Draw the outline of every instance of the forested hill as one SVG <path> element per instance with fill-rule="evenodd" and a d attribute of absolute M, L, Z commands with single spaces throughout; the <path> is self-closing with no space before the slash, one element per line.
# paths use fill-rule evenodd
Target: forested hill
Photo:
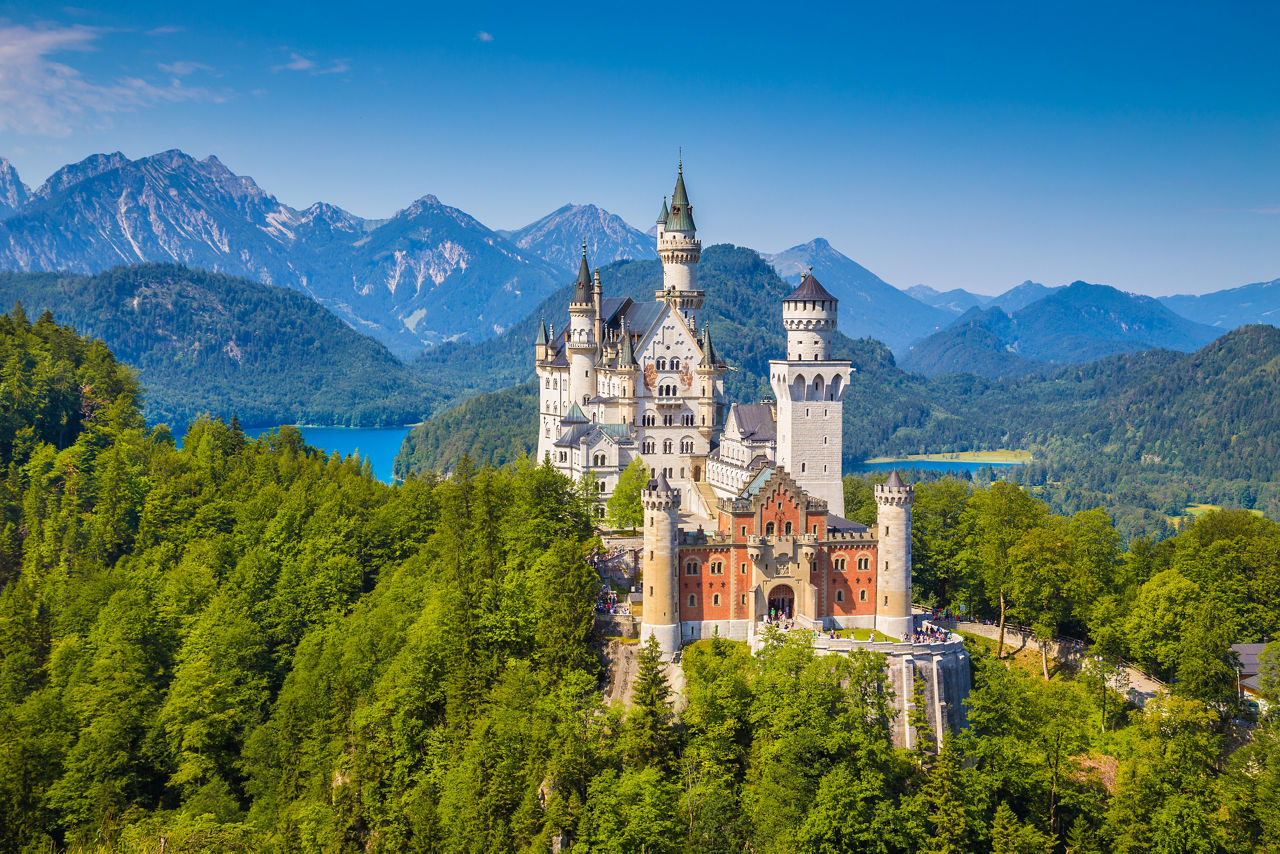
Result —
<path fill-rule="evenodd" d="M 1280 850 L 1280 714 L 1241 728 L 1232 643 L 1273 637 L 1280 626 L 1279 525 L 1243 512 L 1212 513 L 1166 542 L 1124 548 L 1103 512 L 1055 516 L 1013 483 L 972 490 L 955 480 L 918 486 L 911 533 L 918 595 L 944 608 L 966 603 L 979 619 L 1005 613 L 1051 636 L 1061 627 L 1091 640 L 1081 671 L 1026 650 L 1008 655 L 969 639 L 973 676 L 965 735 L 938 742 L 922 687 L 890 682 L 879 654 L 815 655 L 811 633 L 766 629 L 758 652 L 716 636 L 684 648 L 680 662 L 664 667 L 655 641 L 640 648 L 591 634 L 600 579 L 585 558 L 601 545 L 589 523 L 588 496 L 548 466 L 482 470 L 460 465 L 452 478 L 380 484 L 358 464 L 309 449 L 293 427 L 252 441 L 232 425 L 201 419 L 179 450 L 166 429 L 145 429 L 133 376 L 102 346 L 52 322 L 0 317 L 0 852 L 34 852 L 572 852 L 576 854 L 915 852 L 1232 852 Z M 605 702 L 601 650 L 635 652 L 630 705 Z M 1174 682 L 1139 711 L 1127 704 L 1121 655 Z M 888 736 L 894 691 L 911 691 L 913 749 L 895 749 Z M 1264 691 L 1280 699 L 1280 671 L 1266 670 Z M 868 482 L 848 505 L 874 504 Z"/>
<path fill-rule="evenodd" d="M 246 426 L 291 423 L 362 426 L 412 423 L 431 413 L 440 397 L 428 382 L 406 368 L 381 344 L 356 332 L 315 301 L 296 291 L 174 265 L 150 264 L 119 268 L 91 276 L 38 273 L 0 273 L 0 306 L 11 307 L 20 301 L 31 317 L 49 309 L 57 320 L 104 341 L 122 361 L 136 369 L 144 390 L 145 412 L 151 422 L 168 422 L 177 430 L 201 413 L 237 419 Z"/>

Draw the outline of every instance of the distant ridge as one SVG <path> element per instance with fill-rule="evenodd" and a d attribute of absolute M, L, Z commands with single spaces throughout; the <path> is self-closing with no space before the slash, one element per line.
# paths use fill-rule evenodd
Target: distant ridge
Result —
<path fill-rule="evenodd" d="M 1248 324 L 1267 324 L 1280 327 L 1280 278 L 1265 282 L 1260 282 L 1201 295 L 1182 295 L 1159 297 L 1160 302 L 1180 315 L 1222 329 L 1229 329 Z"/>
<path fill-rule="evenodd" d="M 583 205 L 567 204 L 530 224 L 511 232 L 501 232 L 519 248 L 530 252 L 565 274 L 576 273 L 581 255 L 581 247 L 585 243 L 589 260 L 595 266 L 602 266 L 621 260 L 648 260 L 657 258 L 655 239 L 628 224 L 620 217 L 591 204 Z"/>
<path fill-rule="evenodd" d="M 992 378 L 1045 372 L 1048 366 L 1090 362 L 1115 354 L 1158 348 L 1189 352 L 1215 339 L 1218 331 L 1178 316 L 1151 297 L 1129 294 L 1107 286 L 1076 282 L 1062 289 L 1048 289 L 1030 282 L 1020 286 L 1024 292 L 1047 291 L 1047 295 L 1009 314 L 997 306 L 971 309 L 953 325 L 915 344 L 902 362 L 905 369 L 931 376 L 949 373 L 969 373 Z"/>
<path fill-rule="evenodd" d="M 852 338 L 869 337 L 883 342 L 896 352 L 905 352 L 909 345 L 950 323 L 954 315 L 918 300 L 886 282 L 867 269 L 836 250 L 823 237 L 815 239 L 776 254 L 763 256 L 786 282 L 798 284 L 803 274 L 811 265 L 816 276 L 830 292 L 840 300 L 838 324 L 840 330 Z"/>

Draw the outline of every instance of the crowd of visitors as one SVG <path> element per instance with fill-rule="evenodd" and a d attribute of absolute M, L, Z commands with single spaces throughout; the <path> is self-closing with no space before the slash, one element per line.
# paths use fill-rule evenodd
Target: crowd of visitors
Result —
<path fill-rule="evenodd" d="M 951 639 L 951 633 L 942 629 L 931 627 L 926 627 L 915 631 L 912 642 L 917 644 L 926 643 L 930 643 L 945 642 Z"/>

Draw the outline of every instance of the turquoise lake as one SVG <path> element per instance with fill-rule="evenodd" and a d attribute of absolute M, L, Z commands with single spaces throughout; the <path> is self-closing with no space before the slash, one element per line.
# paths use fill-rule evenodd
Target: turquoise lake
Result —
<path fill-rule="evenodd" d="M 300 427 L 305 443 L 329 453 L 337 452 L 345 457 L 354 454 L 370 460 L 375 476 L 387 483 L 393 482 L 393 464 L 404 438 L 411 428 L 407 426 L 383 428 Z M 909 468 L 961 472 L 972 472 L 984 465 L 990 465 L 994 468 L 1006 468 L 1019 463 L 990 463 L 948 460 L 942 461 L 896 460 L 887 462 L 865 463 L 848 467 L 847 472 L 883 471 L 895 468 Z M 255 438 L 277 428 L 271 427 L 260 427 L 246 430 L 246 435 Z"/>
<path fill-rule="evenodd" d="M 985 465 L 991 466 L 994 470 L 1021 465 L 1021 463 L 998 463 L 975 461 L 941 460 L 937 461 L 900 459 L 890 461 L 871 463 L 863 463 L 845 468 L 847 473 L 882 471 L 893 469 L 912 469 L 960 472 L 973 472 Z"/>
<path fill-rule="evenodd" d="M 393 482 L 393 464 L 404 438 L 411 428 L 407 426 L 384 428 L 298 427 L 306 443 L 329 453 L 336 452 L 344 456 L 355 455 L 369 459 L 376 477 L 387 483 Z M 255 438 L 276 428 L 251 428 L 245 431 L 246 435 Z"/>

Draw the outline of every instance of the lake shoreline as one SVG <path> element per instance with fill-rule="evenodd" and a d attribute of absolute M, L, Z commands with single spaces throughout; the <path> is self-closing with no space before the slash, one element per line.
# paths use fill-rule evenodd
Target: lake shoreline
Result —
<path fill-rule="evenodd" d="M 916 462 L 924 463 L 950 462 L 1001 465 L 1019 465 L 1032 462 L 1034 458 L 1029 451 L 1017 450 L 1002 450 L 1000 451 L 975 451 L 932 454 L 915 454 L 898 457 L 876 457 L 863 460 L 862 465 L 880 465 L 892 463 L 900 463 L 906 466 Z"/>

